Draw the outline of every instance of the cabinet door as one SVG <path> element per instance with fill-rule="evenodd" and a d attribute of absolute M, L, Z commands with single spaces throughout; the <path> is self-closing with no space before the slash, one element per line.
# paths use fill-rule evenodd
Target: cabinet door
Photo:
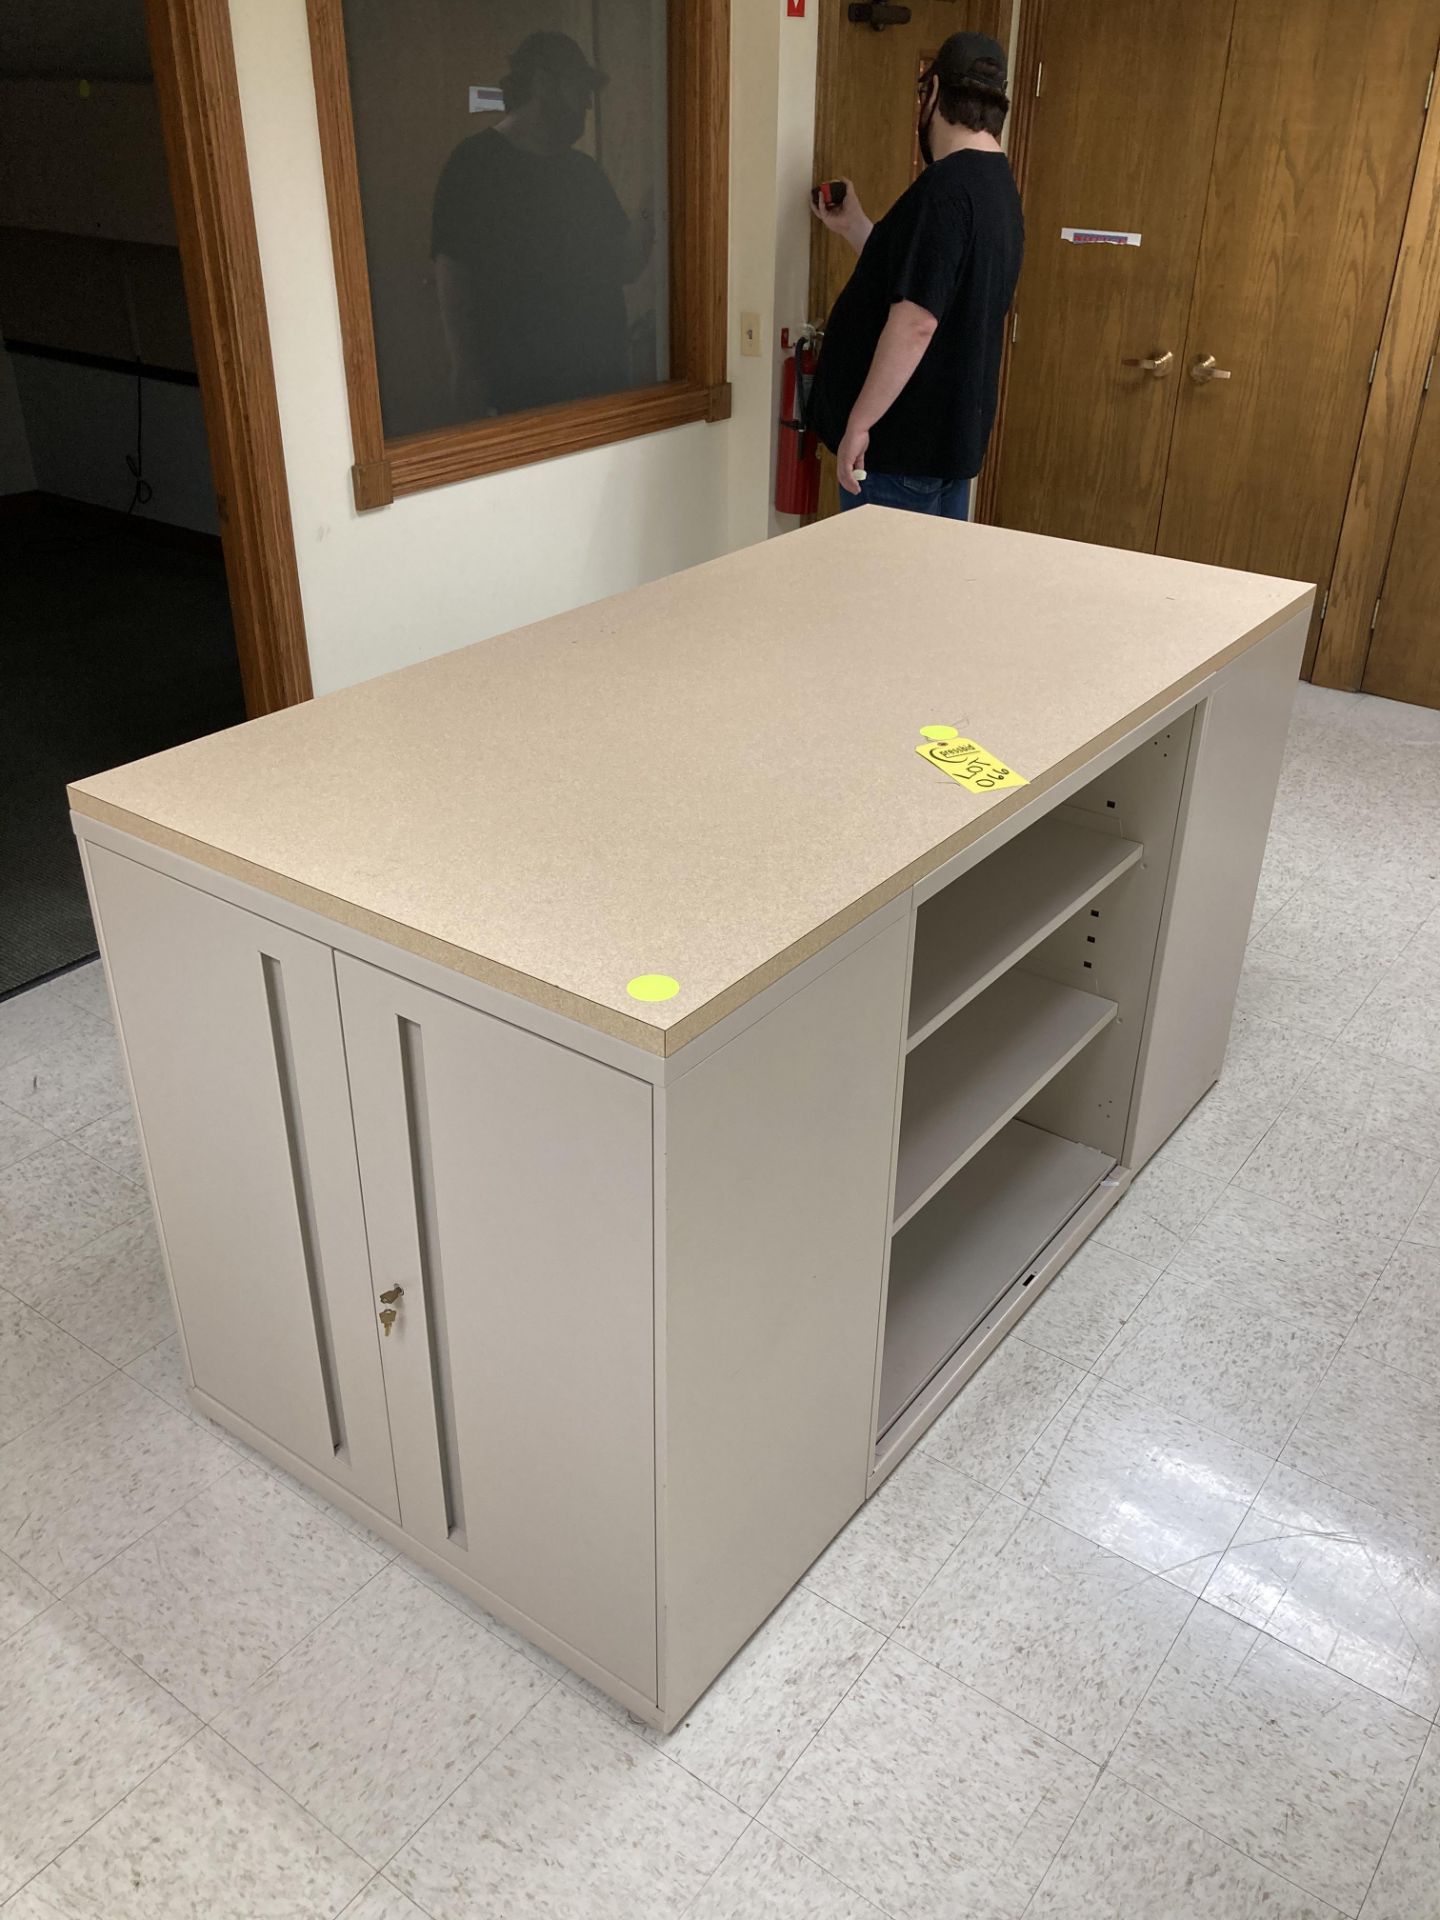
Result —
<path fill-rule="evenodd" d="M 338 971 L 373 1270 L 381 1298 L 396 1315 L 382 1348 L 404 1527 L 504 1602 L 651 1699 L 656 1695 L 652 1182 L 651 1090 L 646 1082 L 340 954 Z"/>
<path fill-rule="evenodd" d="M 331 949 L 125 858 L 94 846 L 89 851 L 91 882 L 192 1379 L 202 1392 L 393 1519 L 398 1513 Z"/>

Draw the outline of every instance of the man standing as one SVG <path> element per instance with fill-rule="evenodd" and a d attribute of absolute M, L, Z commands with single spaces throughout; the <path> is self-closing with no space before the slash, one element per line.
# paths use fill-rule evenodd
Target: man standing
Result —
<path fill-rule="evenodd" d="M 925 169 L 878 224 L 867 218 L 851 186 L 838 209 L 815 208 L 820 219 L 852 244 L 860 258 L 829 319 L 812 391 L 808 423 L 837 458 L 841 508 L 869 503 L 964 519 L 971 480 L 979 470 L 994 419 L 1005 316 L 1014 294 L 1024 247 L 1019 195 L 998 138 L 1008 106 L 1004 52 L 989 36 L 959 32 L 948 38 L 919 83 L 919 142 Z"/>
<path fill-rule="evenodd" d="M 432 256 L 452 371 L 452 406 L 457 421 L 570 401 L 630 388 L 628 321 L 623 288 L 643 269 L 653 242 L 653 222 L 646 216 L 632 226 L 601 166 L 576 145 L 583 138 L 595 93 L 605 82 L 572 38 L 559 32 L 534 32 L 515 48 L 503 86 L 505 110 L 497 125 L 464 140 L 450 156 L 436 189 L 432 222 Z"/>

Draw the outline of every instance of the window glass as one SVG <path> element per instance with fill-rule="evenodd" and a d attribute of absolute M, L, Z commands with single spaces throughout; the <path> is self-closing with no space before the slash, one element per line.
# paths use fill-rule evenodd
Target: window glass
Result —
<path fill-rule="evenodd" d="M 344 0 L 345 32 L 384 429 L 387 438 L 652 385 L 669 378 L 666 0 Z"/>

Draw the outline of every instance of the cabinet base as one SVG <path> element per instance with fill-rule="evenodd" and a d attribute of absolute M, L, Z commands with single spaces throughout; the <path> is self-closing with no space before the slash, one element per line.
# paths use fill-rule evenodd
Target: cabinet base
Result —
<path fill-rule="evenodd" d="M 292 1453 L 191 1384 L 186 1388 L 191 1406 L 316 1492 L 499 1622 L 511 1628 L 533 1646 L 594 1685 L 645 1724 L 668 1732 L 692 1703 L 688 1702 L 667 1722 L 657 1703 L 642 1696 L 626 1683 L 487 1589 L 305 1460 Z"/>

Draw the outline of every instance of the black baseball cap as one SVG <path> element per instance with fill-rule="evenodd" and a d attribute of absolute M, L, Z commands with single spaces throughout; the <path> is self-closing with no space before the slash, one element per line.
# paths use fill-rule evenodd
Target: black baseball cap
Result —
<path fill-rule="evenodd" d="M 1007 87 L 1007 68 L 1004 50 L 996 40 L 984 34 L 962 31 L 950 35 L 940 47 L 930 70 L 947 87 L 970 85 L 1004 92 Z"/>
<path fill-rule="evenodd" d="M 598 89 L 607 85 L 608 76 L 597 69 L 588 61 L 578 43 L 569 35 L 556 31 L 535 31 L 521 41 L 510 55 L 508 79 L 527 83 L 541 70 L 564 76 L 580 76 Z"/>

